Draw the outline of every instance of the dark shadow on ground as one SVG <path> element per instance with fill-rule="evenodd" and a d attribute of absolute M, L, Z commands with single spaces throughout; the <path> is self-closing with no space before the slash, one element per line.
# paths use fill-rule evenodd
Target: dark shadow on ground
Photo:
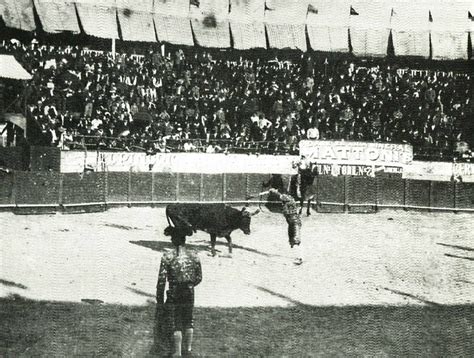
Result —
<path fill-rule="evenodd" d="M 256 254 L 266 257 L 284 257 L 286 256 L 275 254 L 271 254 L 260 251 L 255 249 L 233 244 L 233 247 L 239 249 Z"/>
<path fill-rule="evenodd" d="M 136 245 L 145 247 L 151 249 L 155 251 L 163 252 L 167 249 L 172 249 L 173 247 L 172 243 L 170 242 L 158 241 L 141 240 L 137 241 L 128 241 L 131 243 Z M 186 244 L 187 247 L 194 250 L 199 251 L 204 250 L 208 250 L 208 245 L 203 245 L 197 244 L 199 245 L 188 243 L 190 244 Z"/>
<path fill-rule="evenodd" d="M 15 282 L 2 279 L 0 279 L 0 284 L 9 287 L 13 287 L 23 289 L 25 290 L 29 288 L 26 286 Z"/>
<path fill-rule="evenodd" d="M 448 257 L 462 259 L 467 260 L 474 261 L 474 258 L 465 256 L 461 256 L 445 253 L 444 255 Z"/>
<path fill-rule="evenodd" d="M 143 230 L 142 228 L 127 226 L 128 225 L 123 225 L 111 223 L 107 223 L 102 225 L 105 226 L 119 229 L 126 230 Z"/>
<path fill-rule="evenodd" d="M 468 280 L 460 279 L 455 279 L 455 281 L 463 283 L 472 284 L 474 284 L 474 282 Z"/>
<path fill-rule="evenodd" d="M 470 251 L 474 251 L 474 248 L 472 248 L 464 246 L 454 245 L 442 243 L 437 243 L 437 245 L 439 245 L 447 247 L 461 250 Z"/>
<path fill-rule="evenodd" d="M 354 356 L 412 356 L 435 357 L 471 356 L 474 348 L 474 333 L 472 329 L 474 318 L 474 305 L 362 306 L 318 306 L 302 305 L 295 302 L 291 307 L 213 308 L 195 308 L 195 353 L 204 357 L 251 357 Z M 0 356 L 12 357 L 23 356 L 134 356 L 147 357 L 153 346 L 156 308 L 154 304 L 135 306 L 105 304 L 97 305 L 44 301 L 33 301 L 16 296 L 9 298 L 0 298 Z M 262 287 L 262 291 L 284 298 L 288 297 Z"/>
<path fill-rule="evenodd" d="M 138 240 L 140 241 L 129 241 L 130 243 L 148 248 L 157 251 L 162 252 L 167 249 L 172 249 L 173 247 L 172 242 L 158 241 Z M 269 254 L 255 249 L 233 244 L 233 248 L 242 250 L 246 251 L 266 257 L 285 257 L 285 256 L 274 254 Z M 205 244 L 201 244 L 187 243 L 186 246 L 191 249 L 198 251 L 210 251 L 210 246 Z M 227 247 L 227 243 L 216 241 L 216 247 L 223 246 Z M 215 251 L 220 252 L 220 249 Z"/>
<path fill-rule="evenodd" d="M 386 288 L 384 287 L 383 289 L 392 293 L 396 294 L 413 299 L 425 304 L 434 306 L 438 306 L 441 305 L 437 303 L 412 294 L 397 290 Z"/>
<path fill-rule="evenodd" d="M 254 284 L 254 287 L 263 292 L 267 293 L 271 295 L 282 299 L 292 304 L 297 306 L 301 306 L 306 305 L 301 302 L 293 299 L 287 296 L 276 292 L 267 288 L 259 286 L 255 286 Z"/>
<path fill-rule="evenodd" d="M 151 298 L 155 298 L 155 295 L 133 288 L 129 287 L 124 287 L 128 290 L 138 295 Z"/>

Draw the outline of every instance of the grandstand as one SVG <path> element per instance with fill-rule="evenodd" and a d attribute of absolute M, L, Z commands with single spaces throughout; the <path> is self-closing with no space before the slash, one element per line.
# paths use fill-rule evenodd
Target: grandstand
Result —
<path fill-rule="evenodd" d="M 474 144 L 472 89 L 470 72 L 472 15 L 469 2 L 366 2 L 284 1 L 195 2 L 181 1 L 145 1 L 136 6 L 126 1 L 98 2 L 83 1 L 59 1 L 6 1 L 1 11 L 4 31 L 0 51 L 14 56 L 34 76 L 23 91 L 13 83 L 7 83 L 8 107 L 23 111 L 33 125 L 44 134 L 28 138 L 35 144 L 58 146 L 64 149 L 78 148 L 146 151 L 150 152 L 185 151 L 255 152 L 296 153 L 299 140 L 307 138 L 310 128 L 317 128 L 319 139 L 336 139 L 383 142 L 409 143 L 415 146 L 415 155 L 422 159 L 451 159 L 459 146 L 466 148 Z M 446 65 L 448 60 L 459 60 L 452 66 Z M 105 41 L 96 38 L 111 39 L 113 47 Z M 31 34 L 13 30 L 35 31 Z"/>
<path fill-rule="evenodd" d="M 250 236 L 234 231 L 234 257 L 219 255 L 206 255 L 209 234 L 197 231 L 187 243 L 202 258 L 204 278 L 196 293 L 195 354 L 205 357 L 472 356 L 473 286 L 472 214 L 474 210 L 474 138 L 473 53 L 474 7 L 472 1 L 440 0 L 0 0 L 0 262 L 0 356 L 116 356 L 135 357 L 162 356 L 157 346 L 156 281 L 160 258 L 170 245 L 163 233 L 170 223 L 164 205 L 199 203 L 249 207 L 260 214 L 252 219 Z M 300 216 L 304 265 L 291 265 L 286 221 L 266 191 L 268 184 L 294 196 L 299 205 L 308 204 L 307 215 Z"/>

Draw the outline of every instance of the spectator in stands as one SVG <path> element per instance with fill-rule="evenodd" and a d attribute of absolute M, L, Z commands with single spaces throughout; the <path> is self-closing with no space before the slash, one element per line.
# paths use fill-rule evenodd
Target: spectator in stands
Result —
<path fill-rule="evenodd" d="M 308 129 L 307 134 L 307 139 L 314 140 L 318 140 L 320 136 L 319 130 L 317 126 L 315 125 L 312 126 L 312 127 Z"/>
<path fill-rule="evenodd" d="M 457 76 L 431 72 L 419 74 L 408 71 L 399 73 L 389 66 L 341 62 L 334 64 L 329 74 L 308 55 L 303 61 L 253 61 L 241 58 L 237 61 L 214 59 L 205 51 L 193 48 L 190 55 L 180 48 L 165 57 L 158 51 L 150 51 L 139 59 L 133 55 L 117 55 L 114 60 L 108 53 L 98 53 L 76 46 L 42 46 L 36 43 L 29 46 L 7 42 L 0 46 L 0 51 L 14 54 L 34 76 L 26 98 L 31 117 L 42 125 L 51 145 L 57 145 L 60 140 L 59 127 L 70 129 L 74 135 L 109 136 L 122 136 L 127 138 L 130 147 L 140 147 L 142 141 L 162 138 L 208 138 L 231 140 L 235 145 L 250 141 L 277 141 L 293 148 L 301 137 L 308 137 L 311 128 L 317 127 L 320 139 L 339 139 L 373 141 L 400 141 L 423 146 L 432 143 L 440 147 L 453 150 L 456 140 L 462 140 L 473 146 L 472 118 L 473 113 L 472 92 L 469 75 L 461 74 Z"/>

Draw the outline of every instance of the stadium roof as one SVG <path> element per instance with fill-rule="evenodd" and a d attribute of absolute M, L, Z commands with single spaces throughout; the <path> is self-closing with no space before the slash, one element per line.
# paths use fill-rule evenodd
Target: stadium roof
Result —
<path fill-rule="evenodd" d="M 19 80 L 30 80 L 32 77 L 16 60 L 13 55 L 0 55 L 0 78 L 5 78 Z"/>
<path fill-rule="evenodd" d="M 433 58 L 443 59 L 466 58 L 468 53 L 468 34 L 474 31 L 474 1 L 465 0 L 252 0 L 6 0 L 0 0 L 0 15 L 8 27 L 31 31 L 35 29 L 34 9 L 38 14 L 42 27 L 48 34 L 66 31 L 80 33 L 80 23 L 85 33 L 97 37 L 115 39 L 119 38 L 119 25 L 123 40 L 131 41 L 164 42 L 181 45 L 198 45 L 206 47 L 245 49 L 267 47 L 266 32 L 269 47 L 307 50 L 307 37 L 313 50 L 336 52 L 348 52 L 351 46 L 355 55 L 368 56 L 385 56 L 390 30 L 393 37 L 396 55 L 428 57 L 433 47 Z M 352 44 L 348 43 L 348 30 Z"/>

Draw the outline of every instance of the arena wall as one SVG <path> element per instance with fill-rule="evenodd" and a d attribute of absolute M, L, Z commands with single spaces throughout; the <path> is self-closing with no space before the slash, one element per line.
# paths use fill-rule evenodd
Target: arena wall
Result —
<path fill-rule="evenodd" d="M 9 173 L 0 172 L 0 207 L 33 213 L 43 207 L 49 210 L 71 210 L 80 211 L 86 208 L 97 208 L 103 210 L 109 206 L 122 205 L 161 205 L 172 202 L 222 202 L 240 204 L 261 204 L 258 193 L 262 191 L 262 183 L 270 178 L 270 174 L 234 173 L 228 174 L 129 172 L 95 172 L 69 173 L 13 171 Z M 315 178 L 314 190 L 316 194 L 317 210 L 327 212 L 372 212 L 385 208 L 393 208 L 458 211 L 474 211 L 474 183 L 449 182 L 403 179 L 398 175 L 389 175 L 385 174 L 374 177 L 320 175 Z M 291 175 L 283 175 L 284 182 L 286 186 Z"/>
<path fill-rule="evenodd" d="M 27 151 L 22 147 L 0 147 L 0 167 L 4 167 L 15 170 L 27 170 L 27 159 L 26 161 Z"/>

